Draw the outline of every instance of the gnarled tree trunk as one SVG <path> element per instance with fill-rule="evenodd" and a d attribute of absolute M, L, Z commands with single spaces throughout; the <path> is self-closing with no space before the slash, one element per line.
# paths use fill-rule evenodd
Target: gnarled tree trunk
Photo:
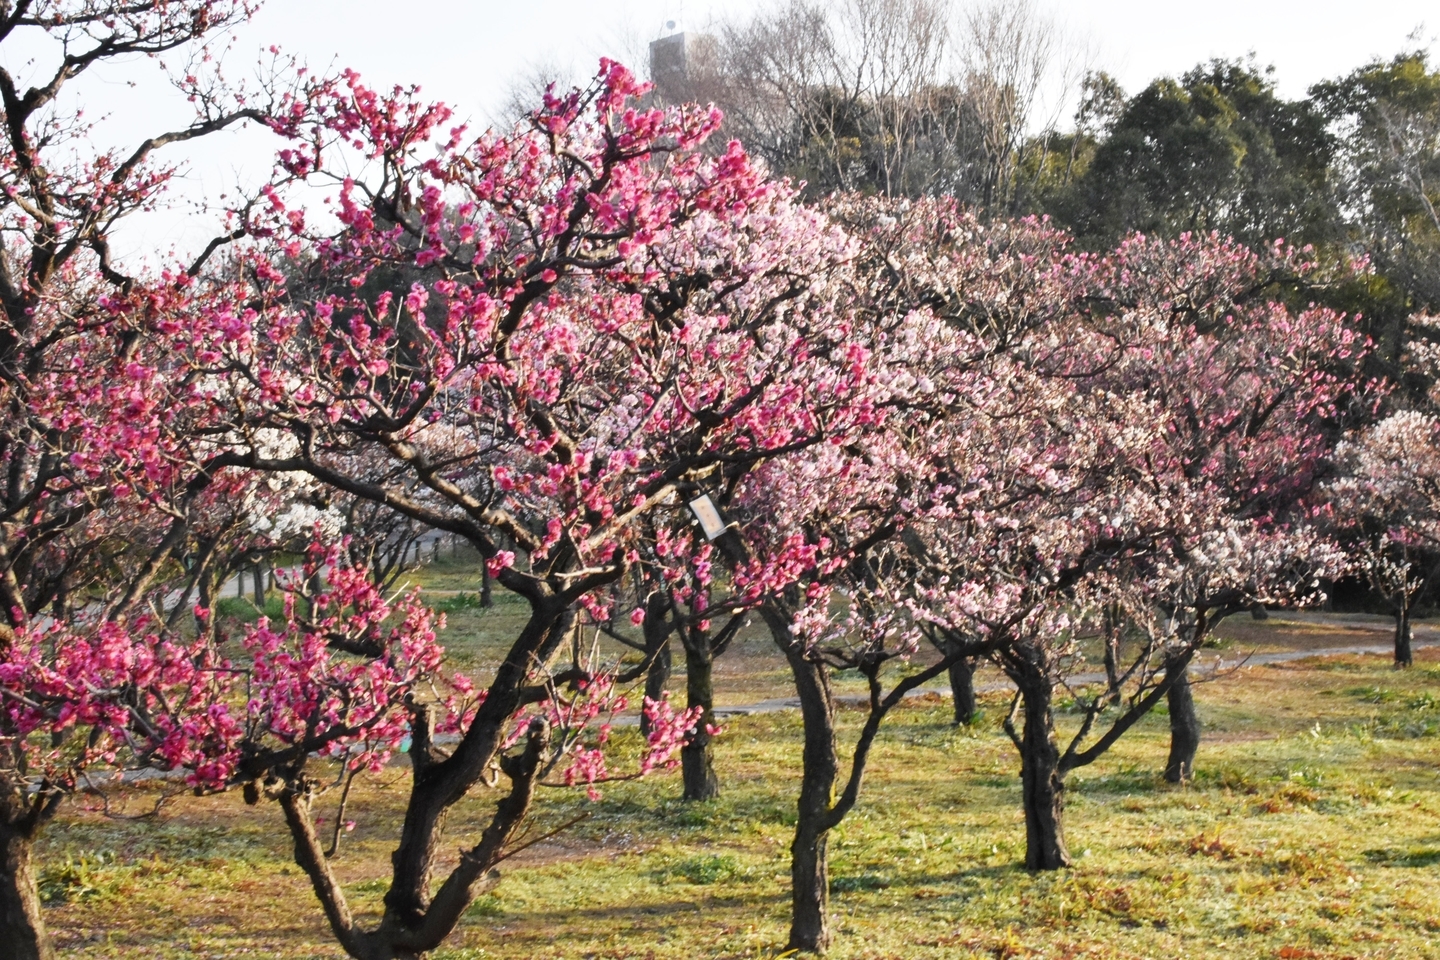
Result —
<path fill-rule="evenodd" d="M 787 949 L 805 952 L 824 953 L 832 941 L 828 919 L 829 892 L 828 881 L 828 829 L 819 829 L 811 818 L 801 816 L 791 848 L 792 862 L 792 922 Z"/>
<path fill-rule="evenodd" d="M 974 720 L 977 709 L 976 696 L 974 686 L 974 678 L 977 662 L 975 658 L 963 657 L 955 661 L 947 670 L 952 693 L 955 725 L 967 725 Z"/>
<path fill-rule="evenodd" d="M 11 816 L 4 816 L 0 821 L 0 960 L 53 960 L 55 955 L 45 928 L 40 899 L 32 864 L 33 831 L 27 827 L 15 825 Z"/>
<path fill-rule="evenodd" d="M 1407 668 L 1413 665 L 1412 634 L 1410 619 L 1410 608 L 1406 605 L 1402 605 L 1397 611 L 1395 617 L 1396 622 L 1394 638 L 1394 664 L 1396 668 Z"/>
<path fill-rule="evenodd" d="M 475 896 L 494 886 L 500 876 L 492 867 L 502 858 L 504 847 L 529 810 L 535 784 L 549 740 L 548 726 L 537 718 L 528 726 L 526 750 L 519 756 L 501 756 L 500 768 L 512 781 L 512 790 L 499 801 L 492 819 L 474 848 L 460 851 L 460 859 L 415 920 L 408 923 L 388 910 L 377 929 L 366 931 L 356 925 L 340 883 L 323 850 L 311 815 L 312 783 L 302 778 L 283 784 L 275 791 L 295 843 L 294 858 L 308 875 L 332 929 L 344 951 L 357 960 L 419 960 L 437 948 L 458 923 Z"/>
<path fill-rule="evenodd" d="M 827 845 L 833 799 L 839 766 L 835 744 L 834 701 L 825 664 L 809 658 L 801 644 L 792 637 L 788 618 L 774 611 L 764 611 L 764 615 L 776 643 L 784 653 L 791 668 L 801 706 L 804 736 L 801 789 L 797 807 L 798 818 L 792 846 L 792 919 L 787 949 L 822 954 L 831 944 L 828 910 L 829 899 Z"/>
<path fill-rule="evenodd" d="M 1022 801 L 1026 825 L 1026 868 L 1032 870 L 1054 870 L 1068 867 L 1071 862 L 1063 836 L 1064 781 L 1054 729 L 1052 706 L 1053 688 L 1048 678 L 1038 678 L 1020 687 L 1024 714 L 1024 728 L 1019 743 L 1022 762 Z"/>
<path fill-rule="evenodd" d="M 532 615 L 492 679 L 487 696 L 460 741 L 448 756 L 432 755 L 428 722 L 415 724 L 416 740 L 409 753 L 414 771 L 399 843 L 391 856 L 392 883 L 384 899 L 385 913 L 374 937 L 392 942 L 410 937 L 423 928 L 446 928 L 437 934 L 426 933 L 434 941 L 424 950 L 435 948 L 459 916 L 432 917 L 431 883 L 445 814 L 479 782 L 499 754 L 510 718 L 522 704 L 531 663 L 547 661 L 570 631 L 574 610 L 531 598 Z M 530 795 L 528 786 L 513 802 L 528 805 Z M 469 861 L 452 870 L 451 878 L 462 875 Z M 343 945 L 349 934 L 334 928 Z"/>
<path fill-rule="evenodd" d="M 870 710 L 852 754 L 843 788 L 836 794 L 840 771 L 835 723 L 835 700 L 830 686 L 827 662 L 791 634 L 792 615 L 778 604 L 766 605 L 759 610 L 791 669 L 801 709 L 804 736 L 801 786 L 797 809 L 797 821 L 792 847 L 792 916 L 788 950 L 823 954 L 832 941 L 829 922 L 828 835 L 857 803 L 868 758 L 885 715 L 911 692 L 949 669 L 951 656 L 903 678 L 885 695 L 878 676 L 883 659 L 852 662 L 868 680 Z"/>
<path fill-rule="evenodd" d="M 1172 783 L 1186 782 L 1193 777 L 1195 757 L 1199 746 L 1201 727 L 1188 674 L 1188 660 L 1177 664 L 1173 661 L 1167 663 L 1166 670 L 1170 678 L 1170 685 L 1166 694 L 1170 720 L 1171 738 L 1170 751 L 1165 770 L 1165 779 Z"/>
<path fill-rule="evenodd" d="M 713 658 L 707 642 L 697 644 L 685 643 L 687 708 L 701 707 L 704 711 L 690 740 L 681 749 L 683 796 L 684 800 L 703 801 L 719 796 L 718 779 L 714 770 L 710 735 L 707 731 L 715 722 L 713 710 Z"/>

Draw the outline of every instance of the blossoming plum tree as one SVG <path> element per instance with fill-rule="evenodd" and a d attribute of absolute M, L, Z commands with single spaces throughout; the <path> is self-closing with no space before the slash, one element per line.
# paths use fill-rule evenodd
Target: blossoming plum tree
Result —
<path fill-rule="evenodd" d="M 347 817 L 350 782 L 362 771 L 378 772 L 397 750 L 423 751 L 432 761 L 440 750 L 435 734 L 458 735 L 483 707 L 487 696 L 462 675 L 444 672 L 435 630 L 444 625 L 414 590 L 392 601 L 385 598 L 369 570 L 340 565 L 345 546 L 316 544 L 299 575 L 285 578 L 286 616 L 279 624 L 263 619 L 244 633 L 244 658 L 235 658 L 247 681 L 243 713 L 208 746 L 218 758 L 205 780 L 218 786 L 243 785 L 247 802 L 269 798 L 279 803 L 293 838 L 295 860 L 312 878 L 329 922 L 345 950 L 363 956 L 380 937 L 358 930 L 330 864 Z M 444 938 L 478 891 L 496 882 L 493 866 L 509 855 L 508 844 L 527 814 L 534 789 L 549 768 L 568 755 L 562 774 L 565 783 L 594 784 L 610 778 L 601 749 L 606 728 L 592 729 L 626 704 L 602 677 L 599 682 L 569 697 L 558 692 L 512 718 L 504 747 L 523 741 L 521 754 L 496 759 L 512 785 L 478 843 L 466 851 L 435 894 L 427 910 L 428 936 Z M 686 732 L 694 725 L 693 715 L 669 710 L 667 705 L 647 703 L 653 727 L 636 775 L 673 764 Z M 328 846 L 322 840 L 313 806 L 324 790 L 315 767 L 328 758 L 338 762 L 341 793 Z M 413 722 L 417 713 L 427 717 L 424 725 Z"/>
<path fill-rule="evenodd" d="M 1108 418 L 1131 402 L 1120 396 L 1092 404 L 1075 385 L 1107 360 L 1108 344 L 1092 340 L 1071 314 L 1052 320 L 972 372 L 963 408 L 950 410 L 933 425 L 926 451 L 934 470 L 947 481 L 937 507 L 916 517 L 905 537 L 905 565 L 910 569 L 907 600 L 926 631 L 944 637 L 951 646 L 969 644 L 998 663 L 1018 688 L 1015 708 L 1025 705 L 1024 737 L 1012 733 L 1019 751 L 1028 842 L 1027 865 L 1041 866 L 1049 828 L 1063 804 L 1063 782 L 1057 774 L 1051 699 L 1070 656 L 1085 604 L 1081 591 L 1096 569 L 1139 546 L 1136 533 L 1110 524 L 1127 444 L 1148 439 L 1145 426 L 1119 435 L 1105 429 Z"/>
<path fill-rule="evenodd" d="M 887 438 L 877 422 L 831 442 L 772 462 L 748 478 L 725 504 L 738 529 L 720 540 L 731 564 L 739 607 L 754 607 L 789 665 L 800 704 L 804 733 L 801 783 L 791 855 L 791 921 L 788 948 L 803 951 L 823 951 L 830 945 L 828 835 L 857 803 L 872 744 L 886 715 L 913 689 L 946 671 L 950 661 L 906 671 L 886 691 L 881 672 L 893 661 L 903 663 L 915 652 L 917 634 L 907 629 L 884 559 L 884 547 L 898 531 L 911 494 L 923 497 L 924 480 L 893 436 Z M 855 669 L 868 680 L 868 713 L 846 772 L 840 762 L 831 675 L 835 669 Z"/>
<path fill-rule="evenodd" d="M 1374 590 L 1389 605 L 1395 618 L 1394 659 L 1396 667 L 1408 667 L 1413 663 L 1411 611 L 1440 577 L 1440 487 L 1436 487 L 1440 472 L 1440 423 L 1433 411 L 1434 400 L 1433 396 L 1407 407 L 1390 411 L 1386 416 L 1347 437 L 1337 452 L 1342 472 L 1327 488 L 1335 526 L 1342 537 L 1353 544 L 1353 559 Z M 1439 367 L 1433 342 L 1412 342 L 1404 358 L 1409 370 L 1432 381 Z M 1436 326 L 1434 318 L 1418 317 L 1412 320 L 1421 330 Z"/>
<path fill-rule="evenodd" d="M 294 146 L 280 155 L 286 175 L 335 184 L 335 225 L 327 232 L 272 191 L 270 260 L 253 253 L 256 310 L 237 321 L 237 334 L 196 345 L 197 371 L 224 379 L 238 445 L 224 463 L 265 471 L 296 471 L 471 542 L 499 583 L 528 602 L 530 614 L 452 750 L 436 747 L 430 708 L 418 703 L 411 714 L 413 779 L 382 921 L 366 931 L 351 920 L 322 858 L 301 857 L 339 940 L 357 958 L 409 956 L 432 948 L 450 931 L 486 859 L 468 860 L 447 893 L 430 895 L 441 819 L 498 762 L 514 787 L 496 811 L 495 830 L 529 810 L 528 781 L 545 751 L 545 731 L 535 726 L 520 757 L 507 758 L 517 716 L 551 698 L 558 682 L 595 683 L 584 669 L 544 672 L 577 625 L 577 611 L 594 621 L 610 617 L 609 590 L 637 558 L 651 516 L 678 516 L 690 494 L 822 441 L 867 411 L 856 390 L 862 351 L 831 293 L 851 249 L 844 234 L 798 203 L 789 187 L 765 181 L 736 143 L 712 157 L 695 149 L 719 122 L 713 109 L 640 109 L 644 86 L 608 60 L 589 90 L 550 94 L 520 130 L 467 140 L 462 129 L 444 130 L 449 111 L 404 91 L 376 94 L 354 78 L 310 88 L 291 128 Z M 423 277 L 400 295 L 366 286 L 373 275 L 403 266 Z M 371 178 L 331 175 L 332 164 L 349 150 L 369 158 Z M 307 247 L 330 289 L 291 283 Z M 309 844 L 298 782 L 291 832 Z M 386 460 L 388 471 L 351 470 L 362 451 Z"/>
<path fill-rule="evenodd" d="M 33 755 L 34 709 L 65 730 L 88 724 L 103 743 L 120 735 L 109 706 L 65 709 L 84 658 L 59 659 L 61 651 L 95 650 L 95 669 L 151 671 L 164 678 L 188 655 L 186 644 L 163 639 L 143 611 L 176 554 L 211 477 L 204 467 L 207 402 L 199 384 L 165 354 L 162 343 L 229 295 L 196 279 L 208 260 L 244 227 L 236 220 L 194 261 L 162 277 L 132 275 L 111 255 L 112 232 L 128 216 L 154 208 L 178 169 L 160 160 L 166 147 L 267 118 L 280 83 L 240 96 L 205 66 L 207 42 L 251 14 L 254 4 L 240 0 L 114 3 L 103 0 L 49 0 L 6 4 L 0 11 L 0 45 L 8 54 L 0 75 L 0 107 L 5 118 L 0 159 L 0 386 L 0 649 L 0 661 L 10 673 L 5 715 L 0 716 L 0 941 L 13 957 L 49 957 L 29 862 L 34 839 L 96 753 L 79 747 L 88 737 L 74 734 L 57 754 Z M 74 79 L 120 60 L 163 54 L 191 63 L 194 73 L 177 72 L 173 80 L 196 110 L 191 123 L 140 138 L 126 150 L 95 148 L 90 123 L 66 103 Z M 85 674 L 83 686 L 114 692 L 139 679 Z M 30 60 L 36 79 L 27 87 L 13 64 Z M 39 700 L 23 683 L 48 683 Z"/>
<path fill-rule="evenodd" d="M 1068 864 L 1061 824 L 1065 773 L 1098 757 L 1163 695 L 1171 700 L 1173 743 L 1169 769 L 1188 777 L 1199 737 L 1185 671 L 1205 633 L 1221 616 L 1271 595 L 1300 596 L 1329 555 L 1287 528 L 1305 517 L 1302 500 L 1311 491 L 1344 408 L 1359 383 L 1352 367 L 1365 345 L 1334 313 L 1313 309 L 1293 314 L 1273 302 L 1241 302 L 1263 273 L 1263 258 L 1216 238 L 1159 243 L 1136 238 L 1106 257 L 1072 256 L 1063 266 L 1074 304 L 1069 317 L 1008 357 L 1022 367 L 1008 371 L 1009 389 L 971 392 L 974 415 L 949 422 L 960 431 L 936 451 L 984 448 L 959 475 L 971 479 L 966 510 L 939 516 L 913 552 L 929 573 L 916 579 L 931 615 L 970 617 L 969 634 L 995 634 L 993 604 L 975 604 L 969 593 L 998 567 L 1023 615 L 1002 621 L 1024 627 L 1001 640 L 993 656 L 1018 687 L 1015 711 L 1024 708 L 1025 731 L 1011 734 L 1021 754 L 1027 829 L 1027 866 L 1049 870 Z M 1063 752 L 1056 745 L 1051 698 L 1077 663 L 1079 634 L 1106 609 L 1140 623 L 1165 622 L 1170 632 L 1121 630 L 1140 637 L 1121 662 L 1119 645 L 1106 644 L 1107 683 L 1085 705 L 1080 730 Z M 1146 601 L 1111 606 L 1136 592 Z M 968 544 L 978 529 L 983 545 Z"/>
<path fill-rule="evenodd" d="M 1259 253 L 1222 238 L 1186 236 L 1169 243 L 1136 236 L 1101 261 L 1092 262 L 1087 301 L 1104 324 L 1136 330 L 1133 349 L 1096 381 L 1095 388 L 1145 398 L 1153 410 L 1150 421 L 1160 427 L 1160 444 L 1137 466 L 1136 496 L 1150 499 L 1159 528 L 1168 530 L 1170 549 L 1182 556 L 1191 545 L 1243 524 L 1263 543 L 1274 545 L 1278 530 L 1304 527 L 1320 481 L 1330 469 L 1335 440 L 1369 393 L 1361 364 L 1371 345 L 1341 314 L 1314 306 L 1294 311 L 1268 296 L 1267 278 L 1279 274 L 1297 275 L 1309 269 L 1301 251 L 1280 244 Z M 1174 780 L 1191 776 L 1199 731 L 1182 657 L 1171 664 L 1168 692 L 1173 744 L 1165 775 Z M 1323 574 L 1333 558 L 1322 550 L 1314 555 L 1311 574 Z"/>

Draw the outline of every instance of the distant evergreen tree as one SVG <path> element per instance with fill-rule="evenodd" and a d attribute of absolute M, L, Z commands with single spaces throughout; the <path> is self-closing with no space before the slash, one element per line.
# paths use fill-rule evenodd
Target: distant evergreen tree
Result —
<path fill-rule="evenodd" d="M 1160 78 L 1126 101 L 1110 79 L 1091 80 L 1077 125 L 1075 148 L 1069 151 L 1070 176 L 1037 197 L 1039 206 L 1073 229 L 1086 245 L 1104 246 L 1133 231 L 1172 237 L 1181 233 L 1217 231 L 1256 246 L 1281 238 L 1300 243 L 1329 244 L 1337 235 L 1337 211 L 1330 178 L 1337 142 L 1323 114 L 1308 100 L 1290 101 L 1277 97 L 1272 80 L 1249 62 L 1216 60 L 1193 69 L 1178 79 Z M 1108 121 L 1092 146 L 1080 142 L 1087 134 L 1083 114 L 1086 109 Z M 1072 169 L 1075 159 L 1083 160 L 1082 171 Z"/>
<path fill-rule="evenodd" d="M 1356 306 L 1375 316 L 1383 355 L 1394 365 L 1411 334 L 1406 320 L 1412 313 L 1440 311 L 1440 112 L 1440 70 L 1432 69 L 1424 52 L 1411 52 L 1363 66 L 1344 78 L 1315 85 L 1310 94 L 1339 137 L 1335 178 L 1348 246 L 1369 258 L 1376 272 L 1352 293 Z"/>

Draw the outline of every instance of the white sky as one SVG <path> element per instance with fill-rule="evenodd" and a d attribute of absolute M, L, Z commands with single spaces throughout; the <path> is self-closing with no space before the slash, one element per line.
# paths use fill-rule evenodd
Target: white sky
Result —
<path fill-rule="evenodd" d="M 482 126 L 498 112 L 516 80 L 544 63 L 587 76 L 602 53 L 641 68 L 647 42 L 662 34 L 669 18 L 694 31 L 727 16 L 744 16 L 768 0 L 387 0 L 272 0 L 241 30 L 227 61 L 228 70 L 241 74 L 260 49 L 275 43 L 317 68 L 353 66 L 372 86 L 419 83 L 427 95 L 454 104 L 460 115 Z M 1114 74 L 1131 93 L 1159 75 L 1179 73 L 1205 59 L 1255 54 L 1260 64 L 1274 64 L 1281 95 L 1299 97 L 1311 83 L 1414 45 L 1407 37 L 1420 26 L 1420 42 L 1434 51 L 1440 11 L 1434 0 L 1314 0 L 1308 3 L 1291 0 L 1037 0 L 1092 50 L 1095 65 Z M 142 60 L 83 78 L 68 94 L 91 115 L 110 114 L 95 136 L 103 142 L 126 143 L 186 120 L 185 103 L 174 101 L 150 62 Z M 269 169 L 268 149 L 259 135 L 236 134 L 191 150 L 184 192 L 193 197 L 211 196 L 238 182 L 251 182 Z M 210 232 L 178 212 L 157 214 L 130 227 L 118 248 L 122 254 L 169 243 L 188 249 Z M 0 62 L 24 76 L 27 51 L 0 50 Z"/>
<path fill-rule="evenodd" d="M 660 35 L 666 20 L 673 18 L 692 31 L 727 16 L 740 16 L 766 5 L 760 0 L 331 0 L 271 0 L 247 30 L 253 44 L 278 43 L 320 64 L 332 56 L 378 81 L 423 83 L 431 94 L 485 111 L 528 66 L 546 61 L 586 72 L 602 52 L 626 61 L 643 56 L 644 44 Z M 1274 63 L 1282 93 L 1298 97 L 1313 82 L 1345 72 L 1376 56 L 1389 56 L 1403 47 L 1410 32 L 1430 19 L 1432 29 L 1421 32 L 1428 42 L 1440 28 L 1440 7 L 1431 0 L 1310 0 L 1039 0 L 1039 5 L 1098 48 L 1099 62 L 1133 92 L 1162 73 L 1175 73 L 1212 56 L 1242 56 L 1253 50 L 1262 63 Z"/>

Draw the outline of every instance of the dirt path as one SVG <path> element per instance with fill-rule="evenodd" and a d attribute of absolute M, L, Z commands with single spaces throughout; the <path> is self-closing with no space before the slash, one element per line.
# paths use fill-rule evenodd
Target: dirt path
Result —
<path fill-rule="evenodd" d="M 1233 657 L 1196 658 L 1193 669 L 1198 672 L 1218 673 L 1246 666 L 1256 666 L 1321 657 L 1356 655 L 1393 655 L 1393 642 L 1381 643 L 1356 643 L 1279 652 L 1244 654 Z M 1352 619 L 1317 613 L 1286 613 L 1278 622 L 1295 621 L 1344 629 L 1358 629 L 1377 632 L 1393 633 L 1393 627 L 1388 621 Z M 763 700 L 750 704 L 715 707 L 717 717 L 753 715 L 800 708 L 799 698 L 786 697 Z M 1440 645 L 1440 626 L 1416 623 L 1412 649 L 1417 650 Z M 1096 671 L 1071 675 L 1066 681 L 1072 686 L 1103 682 L 1105 675 Z M 924 686 L 909 692 L 906 698 L 933 695 L 949 697 L 951 692 L 948 686 Z M 1009 682 L 992 682 L 977 685 L 976 693 L 992 693 L 1013 690 Z M 836 696 L 836 701 L 847 706 L 863 706 L 867 701 L 866 696 Z M 1421 639 L 1421 629 L 1430 638 Z"/>

